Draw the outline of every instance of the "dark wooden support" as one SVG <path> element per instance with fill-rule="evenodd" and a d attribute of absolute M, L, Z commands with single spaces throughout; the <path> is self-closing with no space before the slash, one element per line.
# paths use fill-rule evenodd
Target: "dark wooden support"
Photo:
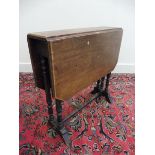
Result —
<path fill-rule="evenodd" d="M 54 120 L 54 118 L 52 104 L 50 88 L 50 81 L 48 69 L 48 62 L 47 58 L 43 57 L 41 57 L 41 65 L 43 76 L 44 81 L 44 85 L 46 96 L 46 101 L 48 105 L 49 121 L 50 124 L 53 125 L 53 128 L 61 133 L 62 136 L 67 146 L 70 146 L 71 144 L 71 142 L 69 138 L 69 134 L 65 127 L 64 128 L 64 123 L 62 121 L 62 101 L 57 99 L 55 100 L 56 102 L 57 119 L 57 121 Z"/>
<path fill-rule="evenodd" d="M 71 142 L 69 136 L 69 134 L 67 130 L 64 126 L 64 122 L 62 120 L 62 101 L 57 99 L 56 100 L 56 104 L 57 118 L 57 129 L 61 134 L 66 144 L 66 145 L 70 147 L 71 146 Z"/>
<path fill-rule="evenodd" d="M 100 98 L 102 95 L 101 95 L 103 92 L 104 85 L 104 81 L 105 77 L 102 77 L 99 81 L 99 85 L 97 85 L 97 88 L 98 92 L 96 92 L 100 94 L 99 97 L 96 98 L 96 103 L 98 103 Z"/>
<path fill-rule="evenodd" d="M 50 82 L 49 75 L 48 66 L 48 62 L 47 58 L 43 57 L 39 57 L 41 58 L 41 65 L 42 71 L 44 82 L 45 91 L 46 95 L 46 99 L 48 106 L 49 120 L 49 122 L 53 122 L 54 120 L 53 110 L 52 105 L 51 95 L 50 88 Z"/>
<path fill-rule="evenodd" d="M 105 77 L 102 77 L 102 78 L 98 80 L 96 85 L 91 93 L 91 94 L 95 94 L 103 91 L 104 81 Z"/>
<path fill-rule="evenodd" d="M 99 95 L 96 99 L 95 97 L 97 103 L 100 96 L 104 96 L 107 101 L 107 102 L 112 103 L 112 98 L 110 97 L 108 89 L 109 85 L 109 81 L 111 74 L 110 72 L 108 75 L 107 73 L 106 79 L 105 88 L 104 90 L 104 85 L 105 77 L 103 77 L 99 80 L 97 81 L 97 85 L 95 86 L 93 91 L 90 93 L 94 94 L 98 93 L 103 95 Z"/>
<path fill-rule="evenodd" d="M 107 74 L 106 84 L 105 91 L 108 91 L 109 81 L 111 74 L 110 72 L 109 74 Z"/>
<path fill-rule="evenodd" d="M 62 117 L 62 101 L 57 99 L 55 100 L 56 102 L 55 101 L 56 105 L 57 117 L 58 128 L 60 129 L 63 128 Z"/>
<path fill-rule="evenodd" d="M 109 81 L 111 74 L 110 72 L 108 75 L 107 73 L 106 80 L 106 84 L 105 89 L 103 93 L 103 97 L 104 95 L 106 99 L 109 103 L 112 103 L 112 99 L 109 93 L 108 89 L 109 85 Z"/>
<path fill-rule="evenodd" d="M 99 90 L 101 93 L 103 91 L 104 83 L 104 81 L 105 77 L 102 77 L 100 81 Z"/>
<path fill-rule="evenodd" d="M 95 94 L 99 92 L 100 80 L 98 80 L 96 85 L 91 93 L 91 94 Z"/>

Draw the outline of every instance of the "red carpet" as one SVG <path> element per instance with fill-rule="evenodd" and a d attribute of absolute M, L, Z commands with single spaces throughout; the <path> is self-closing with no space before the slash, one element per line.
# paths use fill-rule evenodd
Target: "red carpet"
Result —
<path fill-rule="evenodd" d="M 47 105 L 45 99 L 45 95 L 44 91 L 34 87 L 34 80 L 32 74 L 28 74 L 20 73 L 20 93 L 19 116 L 20 132 L 19 136 L 20 144 L 20 155 L 118 155 L 134 155 L 135 149 L 134 126 L 135 128 L 134 105 L 134 88 L 135 78 L 133 74 L 112 74 L 110 81 L 109 91 L 113 99 L 113 104 L 109 104 L 105 101 L 104 97 L 100 99 L 98 103 L 94 101 L 80 112 L 73 118 L 70 119 L 66 128 L 70 131 L 72 143 L 72 148 L 70 149 L 65 145 L 61 137 L 47 125 L 48 118 L 47 109 Z M 84 102 L 84 98 L 88 98 L 89 97 L 88 93 L 92 90 L 91 86 L 74 96 L 74 100 L 80 103 Z M 72 111 L 76 107 L 69 106 L 67 102 L 64 102 L 63 107 L 63 116 L 65 116 Z"/>

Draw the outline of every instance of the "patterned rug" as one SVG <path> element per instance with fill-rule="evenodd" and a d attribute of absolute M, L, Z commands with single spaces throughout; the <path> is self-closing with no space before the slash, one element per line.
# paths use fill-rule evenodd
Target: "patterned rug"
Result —
<path fill-rule="evenodd" d="M 118 155 L 134 155 L 135 153 L 135 109 L 134 102 L 135 90 L 135 78 L 134 74 L 112 74 L 110 80 L 109 91 L 113 99 L 113 103 L 111 104 L 107 103 L 104 97 L 101 97 L 98 101 L 94 101 L 85 108 L 74 117 L 69 120 L 66 126 L 70 134 L 70 138 L 72 142 L 72 147 L 68 148 L 64 143 L 61 137 L 48 124 L 48 113 L 46 101 L 45 97 L 45 93 L 42 89 L 35 88 L 33 76 L 31 73 L 20 73 L 19 78 L 20 85 L 19 108 L 19 139 L 20 143 L 19 150 L 20 155 Z M 63 104 L 63 117 L 64 117 L 79 106 L 91 96 L 89 92 L 93 89 L 94 85 L 87 88 L 73 97 L 74 104 L 69 104 L 66 100 Z M 55 108 L 55 103 L 53 103 L 54 110 L 54 114 L 56 115 Z"/>

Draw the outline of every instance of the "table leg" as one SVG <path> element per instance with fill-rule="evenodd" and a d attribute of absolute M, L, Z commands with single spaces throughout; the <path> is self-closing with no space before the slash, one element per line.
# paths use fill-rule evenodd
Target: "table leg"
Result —
<path fill-rule="evenodd" d="M 54 120 L 53 110 L 52 105 L 51 95 L 50 88 L 50 80 L 48 75 L 49 73 L 48 68 L 47 64 L 48 66 L 47 58 L 43 57 L 41 57 L 41 66 L 43 75 L 44 83 L 45 90 L 46 96 L 46 101 L 48 105 L 49 120 L 49 122 L 53 122 Z"/>
<path fill-rule="evenodd" d="M 58 128 L 60 129 L 63 128 L 62 117 L 62 101 L 57 99 L 55 101 L 56 105 L 57 117 Z"/>
<path fill-rule="evenodd" d="M 100 84 L 99 89 L 101 93 L 103 90 L 104 85 L 104 81 L 105 77 L 102 77 L 100 81 L 101 81 Z"/>
<path fill-rule="evenodd" d="M 64 124 L 62 122 L 62 101 L 57 99 L 55 100 L 56 104 L 57 118 L 57 124 L 54 120 L 54 117 L 53 112 L 51 96 L 50 87 L 50 81 L 48 67 L 48 62 L 47 58 L 43 57 L 41 57 L 41 66 L 43 75 L 45 91 L 46 95 L 46 100 L 48 105 L 49 121 L 53 126 L 57 130 L 60 132 L 66 144 L 66 145 L 70 146 L 71 144 L 71 142 L 69 138 L 69 134 L 65 127 L 64 128 Z"/>
<path fill-rule="evenodd" d="M 66 145 L 70 147 L 71 146 L 71 142 L 69 138 L 69 134 L 67 130 L 64 126 L 64 122 L 62 122 L 62 101 L 57 99 L 56 100 L 56 104 L 57 118 L 57 131 L 58 129 L 61 134 L 66 144 Z"/>
<path fill-rule="evenodd" d="M 111 74 L 110 72 L 108 75 L 107 73 L 106 84 L 105 89 L 103 93 L 106 99 L 109 103 L 112 103 L 112 99 L 109 93 L 108 89 L 109 85 L 109 81 Z"/>
<path fill-rule="evenodd" d="M 91 93 L 94 94 L 98 93 L 103 91 L 104 81 L 105 77 L 103 77 L 99 80 L 98 80 L 96 85 Z"/>
<path fill-rule="evenodd" d="M 98 80 L 96 85 L 91 93 L 91 94 L 95 94 L 99 92 L 100 80 Z"/>
<path fill-rule="evenodd" d="M 93 91 L 90 93 L 94 94 L 99 93 L 100 94 L 98 98 L 96 98 L 96 102 L 98 102 L 98 101 L 100 97 L 100 96 L 104 96 L 107 101 L 107 102 L 112 103 L 112 99 L 109 94 L 108 89 L 109 85 L 109 81 L 111 74 L 110 72 L 108 75 L 107 73 L 106 79 L 105 88 L 104 90 L 104 85 L 105 77 L 103 77 L 99 80 L 97 81 L 97 85 L 95 86 Z"/>

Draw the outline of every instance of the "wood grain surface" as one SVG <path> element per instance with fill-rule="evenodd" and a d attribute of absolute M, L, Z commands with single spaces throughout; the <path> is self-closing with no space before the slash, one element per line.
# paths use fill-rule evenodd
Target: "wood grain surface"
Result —
<path fill-rule="evenodd" d="M 41 55 L 47 57 L 49 62 L 49 71 L 51 80 L 52 96 L 57 99 L 66 100 L 70 98 L 77 93 L 113 70 L 116 65 L 118 60 L 120 47 L 122 36 L 122 32 L 123 32 L 121 28 L 114 28 L 101 27 L 97 28 L 94 28 L 70 30 L 66 30 L 53 32 L 54 31 L 48 32 L 43 32 L 31 34 L 28 34 L 28 40 L 38 40 L 42 41 L 47 42 L 46 46 L 42 43 L 34 48 L 34 45 L 30 45 L 29 49 L 34 49 L 30 52 L 33 69 L 34 74 L 36 75 L 36 79 L 41 79 L 40 77 L 42 76 L 40 72 L 39 58 L 36 50 L 40 51 Z M 38 83 L 37 85 L 41 87 L 42 85 Z M 38 65 L 36 68 L 36 63 Z M 42 82 L 42 80 L 39 81 Z"/>
<path fill-rule="evenodd" d="M 119 51 L 121 41 L 122 31 L 118 29 L 117 31 L 107 32 L 97 34 L 67 38 L 56 41 L 50 43 L 51 49 L 52 62 L 54 86 L 55 93 L 55 97 L 64 100 L 68 99 L 81 90 L 85 88 L 91 84 L 107 74 L 113 70 L 116 64 L 118 59 Z"/>

